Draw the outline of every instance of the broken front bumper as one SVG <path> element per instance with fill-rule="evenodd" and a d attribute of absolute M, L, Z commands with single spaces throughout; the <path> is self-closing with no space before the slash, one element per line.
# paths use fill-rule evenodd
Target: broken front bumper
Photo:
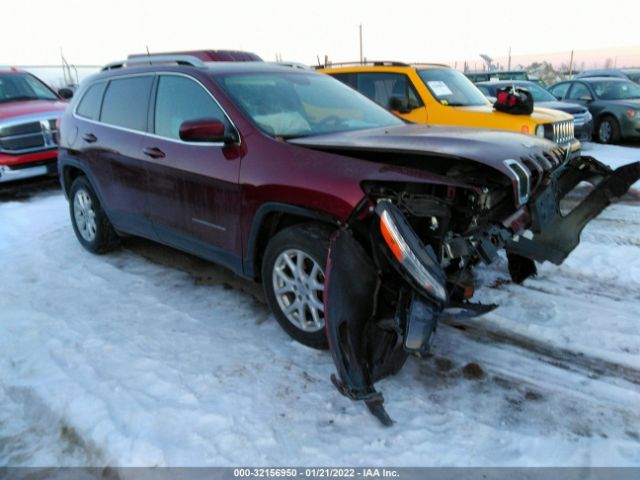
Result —
<path fill-rule="evenodd" d="M 445 273 L 430 245 L 425 247 L 397 207 L 390 200 L 379 200 L 375 209 L 379 219 L 379 235 L 372 234 L 372 247 L 370 253 L 355 238 L 348 224 L 332 236 L 327 264 L 324 301 L 327 336 L 338 376 L 332 375 L 332 381 L 341 393 L 354 400 L 362 400 L 373 414 L 385 425 L 393 423 L 383 406 L 383 397 L 373 386 L 377 380 L 396 373 L 402 368 L 409 354 L 426 355 L 440 313 L 450 304 Z M 621 167 L 614 171 L 591 157 L 578 157 L 569 161 L 546 179 L 526 206 L 499 225 L 492 225 L 465 237 L 459 237 L 456 244 L 443 244 L 444 250 L 461 257 L 475 258 L 490 264 L 503 246 L 507 251 L 510 271 L 516 282 L 536 273 L 534 260 L 561 263 L 577 245 L 583 227 L 616 198 L 623 196 L 640 177 L 640 162 Z M 394 304 L 395 312 L 380 314 L 381 292 L 384 288 L 379 250 L 385 251 L 387 260 L 404 281 Z M 580 182 L 589 182 L 594 189 L 566 215 L 561 213 L 560 203 Z M 467 305 L 467 314 L 481 315 L 495 306 Z M 529 237 L 519 234 L 528 227 L 532 233 Z"/>
<path fill-rule="evenodd" d="M 581 233 L 586 224 L 594 218 L 614 200 L 625 195 L 631 186 L 640 179 L 640 162 L 625 165 L 614 170 L 590 157 L 579 157 L 572 160 L 549 177 L 545 185 L 540 187 L 527 206 L 531 221 L 531 238 L 520 235 L 507 240 L 505 247 L 507 252 L 541 262 L 546 261 L 559 265 L 579 243 Z M 593 186 L 593 190 L 566 215 L 562 214 L 560 208 L 561 201 L 581 182 L 587 182 Z"/>

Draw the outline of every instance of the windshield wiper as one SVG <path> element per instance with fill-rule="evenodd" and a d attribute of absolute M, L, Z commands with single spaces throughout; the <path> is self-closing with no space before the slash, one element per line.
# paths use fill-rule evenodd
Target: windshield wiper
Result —
<path fill-rule="evenodd" d="M 288 135 L 275 135 L 274 138 L 281 139 L 285 141 L 293 139 L 302 138 L 309 136 L 311 136 L 308 134 L 292 134 Z"/>

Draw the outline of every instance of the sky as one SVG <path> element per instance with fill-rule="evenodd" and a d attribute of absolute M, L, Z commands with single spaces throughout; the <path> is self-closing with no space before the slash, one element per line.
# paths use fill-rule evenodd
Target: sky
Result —
<path fill-rule="evenodd" d="M 60 64 L 60 49 L 71 64 L 98 65 L 124 58 L 130 53 L 144 52 L 147 47 L 153 52 L 201 48 L 250 50 L 270 61 L 279 53 L 283 59 L 311 64 L 327 55 L 333 62 L 358 60 L 359 56 L 358 25 L 363 24 L 364 57 L 371 59 L 391 59 L 405 61 L 451 61 L 465 59 L 479 60 L 480 52 L 496 58 L 506 56 L 510 46 L 514 55 L 536 54 L 576 49 L 619 47 L 640 47 L 638 32 L 640 4 L 637 0 L 537 0 L 529 2 L 434 0 L 329 0 L 309 2 L 301 0 L 206 0 L 22 0 L 2 3 L 0 21 L 0 65 Z"/>

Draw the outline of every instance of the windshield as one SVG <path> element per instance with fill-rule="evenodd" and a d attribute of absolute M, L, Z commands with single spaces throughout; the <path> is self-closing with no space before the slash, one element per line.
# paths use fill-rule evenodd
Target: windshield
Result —
<path fill-rule="evenodd" d="M 636 73 L 629 73 L 628 76 L 631 81 L 638 83 L 640 83 L 640 72 Z"/>
<path fill-rule="evenodd" d="M 441 104 L 449 106 L 474 106 L 487 105 L 488 101 L 479 89 L 464 75 L 457 70 L 441 68 L 434 68 L 417 71 L 419 75 L 431 93 Z"/>
<path fill-rule="evenodd" d="M 496 78 L 500 80 L 528 80 L 528 75 L 526 72 L 500 71 L 495 72 L 491 72 L 490 75 L 491 78 Z"/>
<path fill-rule="evenodd" d="M 530 91 L 532 95 L 534 102 L 540 102 L 557 101 L 557 99 L 549 92 L 545 89 L 533 83 L 528 83 L 524 84 L 519 84 L 517 85 Z"/>
<path fill-rule="evenodd" d="M 231 74 L 219 77 L 218 81 L 224 89 L 262 131 L 274 137 L 288 138 L 405 124 L 402 120 L 341 82 L 326 75 L 291 71 L 286 73 L 277 73 Z"/>
<path fill-rule="evenodd" d="M 630 81 L 600 81 L 598 82 L 592 82 L 591 85 L 597 97 L 604 100 L 613 100 L 636 99 L 640 99 L 640 85 L 634 83 Z"/>
<path fill-rule="evenodd" d="M 58 100 L 58 98 L 49 88 L 36 78 L 29 74 L 10 73 L 6 74 L 0 74 L 0 103 L 25 100 L 37 100 L 41 99 L 48 100 Z"/>

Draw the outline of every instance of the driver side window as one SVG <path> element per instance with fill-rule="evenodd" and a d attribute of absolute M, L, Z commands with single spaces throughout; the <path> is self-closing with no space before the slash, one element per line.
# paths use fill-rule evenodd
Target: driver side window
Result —
<path fill-rule="evenodd" d="M 554 97 L 559 100 L 562 100 L 566 94 L 571 84 L 569 83 L 562 83 L 564 84 L 560 84 L 553 87 L 549 90 Z"/>
<path fill-rule="evenodd" d="M 206 118 L 219 120 L 227 125 L 227 119 L 222 110 L 209 94 L 196 82 L 188 78 L 175 75 L 162 75 L 159 79 L 156 98 L 154 134 L 173 139 L 180 139 L 179 129 L 183 122 L 193 120 Z"/>
<path fill-rule="evenodd" d="M 589 89 L 585 85 L 581 83 L 574 83 L 566 99 L 578 100 L 582 97 L 587 97 L 591 96 Z"/>
<path fill-rule="evenodd" d="M 359 73 L 357 80 L 357 90 L 369 98 L 385 108 L 390 108 L 392 97 L 399 97 L 411 109 L 417 108 L 422 106 L 422 102 L 418 97 L 410 81 L 406 75 L 393 73 Z"/>

